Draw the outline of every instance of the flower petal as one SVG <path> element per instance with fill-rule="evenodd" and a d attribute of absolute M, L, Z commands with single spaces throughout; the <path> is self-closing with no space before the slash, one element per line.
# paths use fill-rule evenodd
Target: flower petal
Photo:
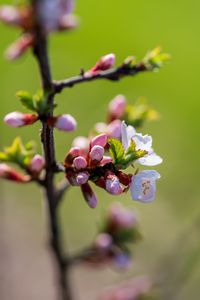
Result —
<path fill-rule="evenodd" d="M 156 191 L 156 180 L 160 178 L 160 174 L 157 171 L 153 170 L 145 170 L 147 171 L 142 171 L 132 177 L 131 185 L 130 187 L 132 199 L 138 201 L 145 202 L 149 202 L 154 200 Z"/>
<path fill-rule="evenodd" d="M 163 159 L 154 152 L 151 153 L 146 155 L 145 156 L 138 159 L 137 162 L 142 165 L 147 166 L 154 166 L 162 163 Z"/>

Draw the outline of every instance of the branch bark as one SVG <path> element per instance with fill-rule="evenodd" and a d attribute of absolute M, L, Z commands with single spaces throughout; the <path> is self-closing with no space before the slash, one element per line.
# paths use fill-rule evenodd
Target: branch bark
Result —
<path fill-rule="evenodd" d="M 132 67 L 128 65 L 124 64 L 122 66 L 110 69 L 106 71 L 102 71 L 98 73 L 85 76 L 84 72 L 77 76 L 71 78 L 58 81 L 54 81 L 54 94 L 59 93 L 65 88 L 70 88 L 74 86 L 75 85 L 86 82 L 94 81 L 98 79 L 106 79 L 112 81 L 118 81 L 124 77 L 130 76 L 134 76 L 141 72 L 145 71 L 149 71 L 148 70 L 141 61 L 140 63 L 139 63 Z"/>
<path fill-rule="evenodd" d="M 55 153 L 53 128 L 48 125 L 45 120 L 53 116 L 54 95 L 52 91 L 54 87 L 52 81 L 51 73 L 49 63 L 47 45 L 47 39 L 40 26 L 39 22 L 37 22 L 35 28 L 35 37 L 34 54 L 38 63 L 42 84 L 44 92 L 47 96 L 47 101 L 51 108 L 50 111 L 44 117 L 42 124 L 41 140 L 43 145 L 43 149 L 46 163 L 46 173 L 44 182 L 45 196 L 46 200 L 48 217 L 49 227 L 49 239 L 52 252 L 54 258 L 55 266 L 57 271 L 57 275 L 59 287 L 58 300 L 72 300 L 72 296 L 69 284 L 68 267 L 66 263 L 66 256 L 64 256 L 62 249 L 60 231 L 58 221 L 58 212 L 56 202 L 57 193 L 56 188 L 54 184 L 54 178 L 56 166 Z M 33 1 L 35 11 L 37 17 L 37 0 Z"/>

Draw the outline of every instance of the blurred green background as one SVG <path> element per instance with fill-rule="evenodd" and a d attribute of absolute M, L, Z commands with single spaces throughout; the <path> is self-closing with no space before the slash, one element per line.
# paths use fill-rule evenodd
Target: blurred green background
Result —
<path fill-rule="evenodd" d="M 134 274 L 146 274 L 157 279 L 162 291 L 162 299 L 199 299 L 200 262 L 199 221 L 200 217 L 199 150 L 200 146 L 199 125 L 200 101 L 199 69 L 200 63 L 199 17 L 200 3 L 196 0 L 189 1 L 129 0 L 122 2 L 118 0 L 84 1 L 78 0 L 75 11 L 81 18 L 80 27 L 74 32 L 51 35 L 49 47 L 54 79 L 62 79 L 79 73 L 81 67 L 86 69 L 92 66 L 100 56 L 112 52 L 116 54 L 118 64 L 129 55 L 135 55 L 140 59 L 149 50 L 158 45 L 162 46 L 164 50 L 172 55 L 172 61 L 158 73 L 145 73 L 133 78 L 126 78 L 118 83 L 103 81 L 83 84 L 67 90 L 55 98 L 58 104 L 57 113 L 71 113 L 78 121 L 78 132 L 67 134 L 56 132 L 57 158 L 61 162 L 75 135 L 87 135 L 88 131 L 95 122 L 104 120 L 108 102 L 117 94 L 124 94 L 131 104 L 140 96 L 145 96 L 151 105 L 161 113 L 160 121 L 146 124 L 142 131 L 152 135 L 154 139 L 154 148 L 164 159 L 164 163 L 157 168 L 163 177 L 158 184 L 157 198 L 153 203 L 146 205 L 133 202 L 128 194 L 117 199 L 138 212 L 141 222 L 141 228 L 145 239 L 134 248 L 134 260 L 132 269 L 126 274 L 117 274 L 111 270 L 103 270 L 99 271 L 80 268 L 74 271 L 73 276 L 76 299 L 96 299 L 99 290 L 113 282 L 118 282 L 126 276 L 130 277 Z M 53 279 L 45 242 L 46 235 L 45 228 L 44 204 L 41 205 L 41 194 L 34 185 L 19 186 L 0 181 L 0 239 L 1 245 L 0 256 L 1 300 L 22 299 L 53 299 L 52 283 Z M 16 91 L 23 89 L 33 93 L 40 87 L 37 65 L 30 53 L 14 63 L 7 62 L 3 57 L 4 49 L 19 36 L 19 31 L 0 24 L 0 85 L 1 101 L 0 120 L 8 112 L 23 109 L 15 96 Z M 98 209 L 90 210 L 83 201 L 79 189 L 74 188 L 69 192 L 62 205 L 61 212 L 61 219 L 64 238 L 70 250 L 81 249 L 92 240 L 103 211 L 115 198 L 98 189 L 99 203 Z M 39 142 L 39 125 L 20 129 L 9 128 L 1 122 L 1 146 L 10 144 L 15 135 L 20 135 L 25 142 L 33 138 Z M 17 2 L 0 0 L 0 4 Z"/>

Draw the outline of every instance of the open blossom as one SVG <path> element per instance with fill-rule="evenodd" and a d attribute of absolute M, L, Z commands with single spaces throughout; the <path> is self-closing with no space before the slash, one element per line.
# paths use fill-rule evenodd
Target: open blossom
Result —
<path fill-rule="evenodd" d="M 38 116 L 34 114 L 24 114 L 20 112 L 12 112 L 8 114 L 4 117 L 4 122 L 12 127 L 20 127 L 33 124 L 34 123 L 38 120 Z"/>
<path fill-rule="evenodd" d="M 157 171 L 153 170 L 144 170 L 146 171 L 142 171 L 132 177 L 131 185 L 130 187 L 131 195 L 134 200 L 137 200 L 143 202 L 149 202 L 154 200 L 156 191 L 156 180 L 160 178 L 160 174 Z"/>
<path fill-rule="evenodd" d="M 144 135 L 144 137 L 141 133 L 137 133 L 133 126 L 126 126 L 125 122 L 122 122 L 121 132 L 122 138 L 122 142 L 124 149 L 126 149 L 130 146 L 131 140 L 133 140 L 136 146 L 136 150 L 144 150 L 148 153 L 136 161 L 142 165 L 149 166 L 154 166 L 158 164 L 162 163 L 162 158 L 155 153 L 152 147 L 152 137 L 148 135 Z"/>

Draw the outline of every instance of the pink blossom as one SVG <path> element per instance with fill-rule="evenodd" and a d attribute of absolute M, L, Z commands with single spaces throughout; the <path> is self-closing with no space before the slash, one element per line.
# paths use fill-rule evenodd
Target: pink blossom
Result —
<path fill-rule="evenodd" d="M 121 229 L 127 229 L 132 227 L 137 224 L 138 220 L 137 216 L 131 210 L 126 208 L 120 203 L 116 202 L 111 205 L 108 212 L 108 216 L 109 222 L 115 226 L 116 226 Z"/>
<path fill-rule="evenodd" d="M 101 159 L 100 165 L 103 166 L 107 164 L 112 162 L 113 160 L 111 157 L 107 156 L 103 156 L 102 161 Z"/>
<path fill-rule="evenodd" d="M 89 178 L 89 174 L 86 172 L 80 172 L 76 177 L 76 181 L 78 185 L 82 185 L 86 183 L 87 182 Z"/>

